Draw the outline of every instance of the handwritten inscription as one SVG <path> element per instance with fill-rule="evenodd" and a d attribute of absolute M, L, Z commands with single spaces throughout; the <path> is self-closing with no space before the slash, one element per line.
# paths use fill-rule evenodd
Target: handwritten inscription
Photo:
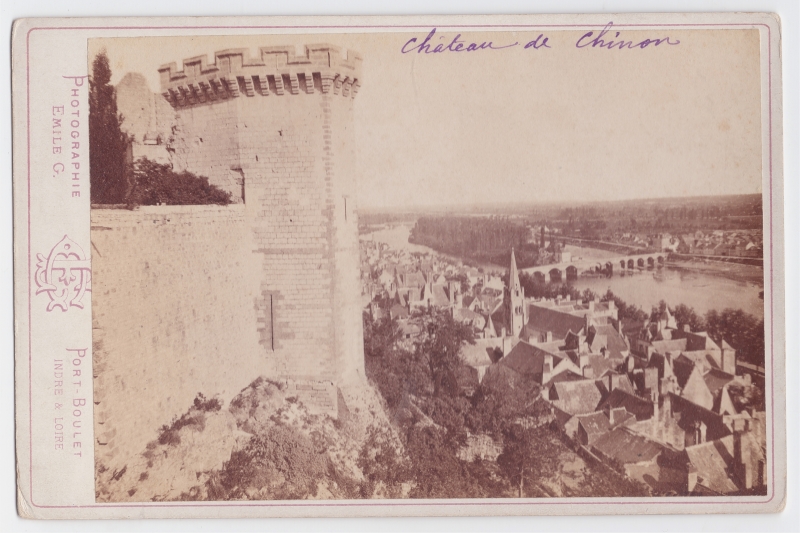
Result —
<path fill-rule="evenodd" d="M 470 42 L 462 38 L 462 34 L 458 34 L 448 42 L 443 35 L 437 34 L 437 28 L 433 28 L 421 42 L 418 37 L 411 38 L 401 47 L 401 53 L 433 54 L 490 51 L 496 51 L 517 48 L 528 50 L 552 49 L 548 38 L 544 33 L 540 33 L 536 38 L 524 44 L 517 41 L 499 44 L 492 41 Z M 609 22 L 604 28 L 595 35 L 595 31 L 587 32 L 579 38 L 575 45 L 578 49 L 590 48 L 594 49 L 598 48 L 610 50 L 615 49 L 621 50 L 644 49 L 650 47 L 656 47 L 663 44 L 672 46 L 680 44 L 679 40 L 667 36 L 656 38 L 647 38 L 637 42 L 620 37 L 621 31 L 612 31 L 613 22 Z"/>
<path fill-rule="evenodd" d="M 519 46 L 518 42 L 502 45 L 498 45 L 490 41 L 486 41 L 479 43 L 467 43 L 461 39 L 461 33 L 456 36 L 449 44 L 441 43 L 434 44 L 437 29 L 433 28 L 421 43 L 417 43 L 418 39 L 416 37 L 408 40 L 400 51 L 404 54 L 416 51 L 417 53 L 434 54 L 449 52 L 473 52 L 483 50 L 497 50 Z M 439 35 L 438 40 L 444 39 L 444 36 Z"/>
<path fill-rule="evenodd" d="M 576 43 L 576 48 L 604 48 L 610 50 L 615 48 L 620 50 L 627 49 L 643 49 L 649 46 L 658 46 L 662 44 L 673 45 L 677 45 L 681 43 L 678 39 L 673 40 L 668 36 L 655 39 L 648 38 L 636 43 L 622 39 L 615 41 L 614 39 L 619 39 L 620 32 L 616 31 L 612 39 L 603 39 L 610 33 L 613 26 L 613 22 L 609 22 L 596 36 L 590 31 L 583 35 Z"/>

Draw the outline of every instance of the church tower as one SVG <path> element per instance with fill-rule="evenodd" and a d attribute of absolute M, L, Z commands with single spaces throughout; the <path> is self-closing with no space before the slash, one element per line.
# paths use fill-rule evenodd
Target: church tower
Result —
<path fill-rule="evenodd" d="M 514 250 L 512 247 L 509 274 L 509 280 L 507 289 L 506 306 L 508 314 L 509 335 L 519 336 L 524 324 L 524 294 L 520 284 L 518 271 L 515 258 Z"/>

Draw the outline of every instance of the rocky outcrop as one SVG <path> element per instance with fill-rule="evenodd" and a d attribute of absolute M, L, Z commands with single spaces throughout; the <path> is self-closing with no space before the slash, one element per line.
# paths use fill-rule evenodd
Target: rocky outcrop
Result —
<path fill-rule="evenodd" d="M 114 470 L 97 465 L 97 501 L 136 501 L 335 498 L 371 497 L 375 494 L 363 494 L 364 475 L 359 467 L 359 458 L 365 456 L 365 443 L 377 433 L 400 451 L 402 446 L 390 423 L 378 394 L 367 384 L 339 390 L 339 417 L 311 413 L 285 383 L 258 378 L 233 399 L 225 409 L 216 399 L 207 400 L 201 396 L 185 414 L 161 428 L 158 439 L 150 442 L 142 453 L 122 467 Z"/>

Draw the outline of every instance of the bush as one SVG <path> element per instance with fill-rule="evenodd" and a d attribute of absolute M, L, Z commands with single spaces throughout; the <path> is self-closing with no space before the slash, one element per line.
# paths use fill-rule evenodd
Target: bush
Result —
<path fill-rule="evenodd" d="M 202 393 L 198 393 L 197 397 L 194 400 L 193 404 L 194 408 L 200 411 L 207 412 L 215 412 L 221 410 L 222 406 L 222 402 L 217 398 L 207 399 Z"/>
<path fill-rule="evenodd" d="M 187 412 L 180 417 L 174 418 L 171 424 L 163 424 L 159 431 L 158 443 L 162 445 L 169 445 L 176 446 L 181 443 L 179 431 L 183 428 L 189 426 L 195 426 L 199 431 L 205 428 L 205 413 L 219 411 L 223 405 L 218 398 L 207 399 L 202 393 L 198 393 L 192 405 Z"/>
<path fill-rule="evenodd" d="M 133 174 L 133 186 L 127 201 L 130 206 L 167 204 L 168 205 L 226 205 L 232 203 L 232 194 L 210 184 L 208 178 L 195 175 L 186 171 L 179 173 L 174 172 L 170 166 L 157 163 L 144 158 L 135 161 Z"/>
<path fill-rule="evenodd" d="M 234 499 L 247 498 L 247 491 L 257 490 L 260 497 L 264 497 L 262 490 L 266 488 L 270 493 L 270 499 L 297 499 L 317 494 L 317 483 L 325 480 L 329 470 L 329 460 L 325 453 L 318 450 L 311 439 L 293 428 L 279 425 L 272 428 L 265 434 L 252 437 L 244 449 L 233 452 L 229 461 L 225 463 L 219 477 L 220 488 L 224 489 L 225 497 L 217 499 Z"/>

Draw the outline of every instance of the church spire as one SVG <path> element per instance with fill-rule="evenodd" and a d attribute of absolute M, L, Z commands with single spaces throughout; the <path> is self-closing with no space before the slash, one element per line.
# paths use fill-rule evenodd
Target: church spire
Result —
<path fill-rule="evenodd" d="M 524 296 L 522 292 L 513 246 L 512 246 L 509 273 L 507 310 L 509 319 L 509 334 L 515 336 L 519 336 L 524 324 Z"/>

